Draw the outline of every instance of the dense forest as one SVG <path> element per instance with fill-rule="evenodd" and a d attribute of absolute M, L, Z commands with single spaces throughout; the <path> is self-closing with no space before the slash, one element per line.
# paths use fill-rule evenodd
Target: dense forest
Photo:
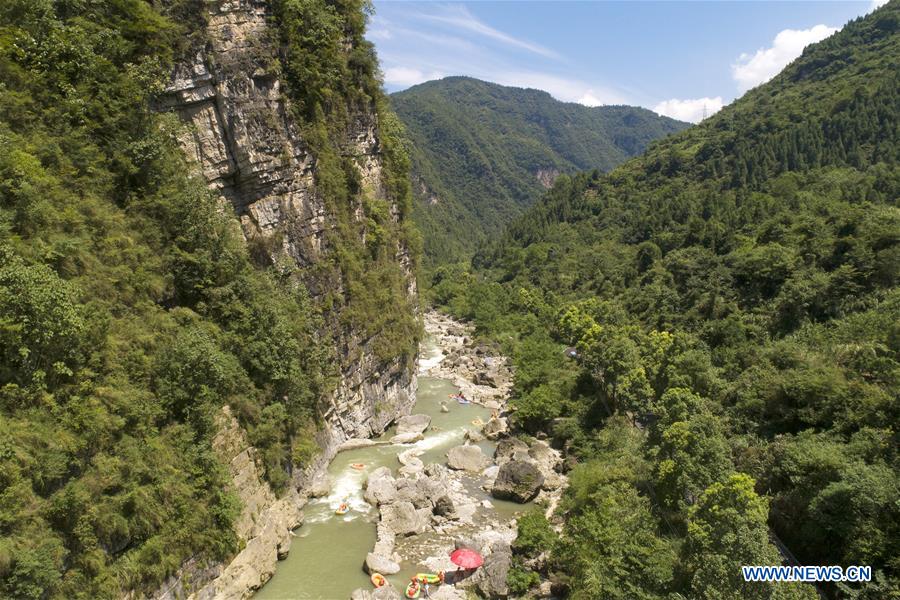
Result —
<path fill-rule="evenodd" d="M 811 585 L 744 583 L 739 566 L 782 564 L 777 539 L 801 565 L 872 565 L 875 580 L 867 585 L 821 584 L 818 591 L 832 598 L 900 599 L 900 470 L 897 425 L 900 420 L 900 101 L 900 3 L 894 1 L 809 48 L 782 73 L 697 126 L 653 144 L 646 153 L 606 175 L 595 172 L 560 177 L 544 198 L 469 263 L 436 268 L 429 292 L 434 302 L 475 323 L 481 336 L 500 342 L 515 361 L 514 419 L 525 434 L 549 435 L 575 459 L 558 532 L 538 513 L 521 520 L 510 587 L 521 594 L 544 577 L 574 598 L 815 598 Z"/>
<path fill-rule="evenodd" d="M 436 264 L 469 258 L 478 244 L 488 237 L 499 235 L 503 228 L 543 194 L 557 175 L 595 168 L 606 172 L 644 150 L 651 141 L 683 129 L 688 125 L 641 108 L 628 106 L 589 107 L 557 101 L 544 91 L 503 86 L 467 77 L 449 77 L 427 82 L 391 95 L 391 103 L 407 129 L 413 173 L 414 219 L 423 236 L 426 264 Z"/>
<path fill-rule="evenodd" d="M 240 507 L 226 485 L 229 476 L 210 448 L 215 413 L 227 402 L 247 429 L 276 491 L 318 450 L 313 440 L 319 402 L 334 385 L 335 366 L 329 322 L 339 327 L 373 327 L 384 333 L 380 354 L 413 355 L 419 329 L 394 258 L 399 241 L 415 246 L 414 232 L 391 225 L 387 207 L 373 201 L 363 207 L 370 234 L 364 244 L 349 227 L 349 206 L 360 195 L 353 166 L 332 147 L 333 132 L 344 124 L 353 105 L 380 112 L 386 186 L 404 212 L 409 210 L 408 160 L 393 131 L 400 131 L 381 91 L 373 47 L 362 38 L 366 17 L 363 1 L 279 0 L 273 3 L 282 55 L 275 58 L 303 132 L 320 162 L 316 185 L 328 197 L 339 226 L 327 242 L 335 259 L 319 269 L 336 272 L 346 292 L 324 307 L 312 304 L 305 283 L 321 273 L 249 252 L 235 220 L 191 172 L 176 141 L 178 118 L 153 109 L 175 63 L 204 40 L 205 3 L 190 0 L 92 2 L 11 0 L 0 3 L 0 598 L 118 598 L 129 590 L 151 590 L 189 558 L 221 560 L 239 549 L 231 524 Z"/>

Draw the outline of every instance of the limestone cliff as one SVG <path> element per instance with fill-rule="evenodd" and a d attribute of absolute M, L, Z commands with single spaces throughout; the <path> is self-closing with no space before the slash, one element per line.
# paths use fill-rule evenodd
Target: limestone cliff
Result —
<path fill-rule="evenodd" d="M 177 69 L 162 105 L 175 112 L 187 123 L 180 140 L 185 152 L 212 187 L 235 212 L 247 241 L 266 248 L 271 257 L 288 256 L 301 266 L 315 265 L 328 255 L 327 232 L 337 225 L 315 183 L 317 161 L 300 134 L 279 81 L 270 72 L 278 53 L 269 24 L 267 2 L 248 0 L 223 0 L 210 4 L 206 47 Z M 376 340 L 366 339 L 356 331 L 333 331 L 341 366 L 340 382 L 323 412 L 329 433 L 327 442 L 377 433 L 412 401 L 416 381 L 409 361 L 378 361 L 368 347 Z M 382 178 L 377 114 L 360 110 L 340 147 L 355 157 L 363 182 L 383 198 L 386 194 Z M 400 246 L 396 258 L 408 277 L 408 294 L 415 298 L 416 286 L 408 249 Z M 327 289 L 327 284 L 342 285 L 338 280 L 304 279 L 315 299 L 341 289 Z M 354 213 L 362 215 L 361 206 L 353 206 Z M 393 219 L 399 219 L 396 207 L 392 207 Z"/>
<path fill-rule="evenodd" d="M 279 47 L 268 2 L 253 0 L 222 0 L 206 3 L 207 17 L 202 47 L 197 47 L 188 60 L 178 66 L 159 106 L 178 115 L 185 125 L 178 141 L 188 158 L 238 220 L 244 237 L 253 251 L 272 264 L 288 259 L 299 268 L 299 278 L 316 301 L 345 293 L 343 279 L 327 266 L 335 249 L 330 236 L 339 225 L 333 206 L 316 185 L 318 161 L 302 134 L 279 74 Z M 287 527 L 296 525 L 302 490 L 312 474 L 327 464 L 342 440 L 378 434 L 399 415 L 407 413 L 415 398 L 416 383 L 413 356 L 380 358 L 375 350 L 380 335 L 347 324 L 338 309 L 326 310 L 325 340 L 332 341 L 339 366 L 338 384 L 321 406 L 320 456 L 308 468 L 294 473 L 294 484 L 284 499 L 277 500 L 256 470 L 252 452 L 236 421 L 226 412 L 217 441 L 222 459 L 232 465 L 235 485 L 245 509 L 235 529 L 247 546 L 228 567 L 190 564 L 159 593 L 161 597 L 182 597 L 199 588 L 196 597 L 246 597 L 273 574 L 275 557 L 287 538 Z M 378 113 L 373 105 L 356 106 L 340 140 L 333 140 L 343 156 L 352 158 L 363 188 L 388 205 L 390 218 L 398 225 L 403 217 L 384 180 Z M 414 308 L 417 292 L 409 246 L 398 241 L 393 259 L 401 268 L 407 299 Z M 348 208 L 363 244 L 369 234 L 361 198 Z"/>
<path fill-rule="evenodd" d="M 227 465 L 232 478 L 234 489 L 241 504 L 240 513 L 234 525 L 235 532 L 242 544 L 242 549 L 227 565 L 205 562 L 195 558 L 187 561 L 179 573 L 169 578 L 152 597 L 161 600 L 173 600 L 187 596 L 199 599 L 235 599 L 247 597 L 253 590 L 258 588 L 274 574 L 277 560 L 288 555 L 293 537 L 290 532 L 300 525 L 303 519 L 302 510 L 305 500 L 295 487 L 290 487 L 281 498 L 277 498 L 263 477 L 255 448 L 249 444 L 246 433 L 226 405 L 218 415 L 216 421 L 218 431 L 213 440 L 213 447 L 218 458 Z"/>

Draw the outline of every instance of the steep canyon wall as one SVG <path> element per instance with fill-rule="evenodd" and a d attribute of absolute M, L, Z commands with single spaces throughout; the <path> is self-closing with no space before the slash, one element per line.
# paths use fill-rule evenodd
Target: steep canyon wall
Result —
<path fill-rule="evenodd" d="M 299 277 L 317 303 L 345 292 L 339 271 L 319 266 L 332 264 L 333 233 L 340 223 L 316 184 L 318 161 L 291 110 L 291 102 L 279 73 L 279 46 L 269 3 L 250 0 L 224 0 L 207 4 L 207 25 L 202 45 L 176 69 L 159 108 L 177 114 L 185 125 L 178 141 L 189 160 L 221 200 L 223 209 L 233 211 L 251 251 L 273 264 L 287 259 L 299 268 Z M 333 344 L 339 368 L 336 387 L 322 403 L 318 444 L 324 451 L 308 468 L 295 471 L 293 485 L 281 501 L 274 496 L 254 463 L 254 450 L 227 409 L 222 416 L 216 450 L 223 461 L 231 464 L 234 485 L 245 507 L 236 528 L 246 547 L 228 566 L 189 564 L 156 593 L 156 597 L 245 597 L 272 575 L 277 554 L 284 554 L 289 544 L 288 529 L 299 523 L 302 492 L 310 477 L 328 463 L 341 441 L 378 434 L 399 415 L 408 413 L 416 393 L 415 355 L 383 358 L 374 350 L 379 337 L 345 324 L 338 308 L 326 313 L 324 339 Z M 378 112 L 373 104 L 353 109 L 349 125 L 336 144 L 343 156 L 352 158 L 364 189 L 389 205 L 390 218 L 399 224 L 402 212 L 385 184 Z M 398 241 L 394 258 L 405 279 L 407 299 L 415 311 L 417 296 L 413 258 L 407 244 Z M 362 244 L 368 234 L 361 198 L 346 208 L 359 225 Z"/>

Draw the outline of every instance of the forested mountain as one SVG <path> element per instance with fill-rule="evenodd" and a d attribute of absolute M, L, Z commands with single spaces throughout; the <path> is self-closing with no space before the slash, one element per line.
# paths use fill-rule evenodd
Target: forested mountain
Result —
<path fill-rule="evenodd" d="M 258 518 L 274 539 L 252 532 L 260 557 L 241 566 L 242 587 L 227 594 L 203 592 L 202 597 L 245 597 L 261 584 L 252 570 L 274 568 L 277 539 L 291 528 L 262 513 L 296 485 L 299 474 L 326 448 L 355 433 L 328 421 L 329 402 L 342 401 L 341 422 L 360 431 L 377 431 L 408 403 L 419 326 L 415 312 L 415 236 L 406 217 L 410 209 L 408 165 L 378 79 L 374 48 L 362 38 L 367 17 L 362 0 L 242 2 L 176 0 L 103 2 L 0 2 L 0 599 L 144 597 L 169 578 L 165 593 L 182 598 L 222 572 L 219 566 L 241 552 Z M 244 471 L 232 474 L 236 452 L 244 458 Z M 251 502 L 239 501 L 249 487 Z"/>
<path fill-rule="evenodd" d="M 452 77 L 428 82 L 391 95 L 393 107 L 407 128 L 413 172 L 414 219 L 423 234 L 426 259 L 432 262 L 445 262 L 469 256 L 479 242 L 500 232 L 502 228 L 540 197 L 558 174 L 590 169 L 607 171 L 644 150 L 651 141 L 682 129 L 688 125 L 638 107 L 622 106 L 589 107 L 557 101 L 544 91 L 503 86 L 466 77 Z"/>
<path fill-rule="evenodd" d="M 900 2 L 894 1 L 807 50 L 779 75 L 696 127 L 653 144 L 647 152 L 605 176 L 595 172 L 559 178 L 550 192 L 489 249 L 474 258 L 472 271 L 445 266 L 434 273 L 431 294 L 435 301 L 476 323 L 482 335 L 503 342 L 516 361 L 515 420 L 527 433 L 546 433 L 578 459 L 564 506 L 562 538 L 558 538 L 540 514 L 520 521 L 519 564 L 510 575 L 510 587 L 521 592 L 545 576 L 576 598 L 814 598 L 811 586 L 744 583 L 739 566 L 781 563 L 769 534 L 777 535 L 803 565 L 872 565 L 876 580 L 868 585 L 823 584 L 820 589 L 832 598 L 900 598 L 900 460 L 896 427 L 900 420 L 900 122 Z M 578 349 L 574 360 L 563 354 L 568 345 Z"/>

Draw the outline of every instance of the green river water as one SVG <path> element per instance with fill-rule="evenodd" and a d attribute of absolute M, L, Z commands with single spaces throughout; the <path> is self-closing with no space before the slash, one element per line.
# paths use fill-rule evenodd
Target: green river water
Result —
<path fill-rule="evenodd" d="M 346 600 L 357 587 L 372 588 L 369 578 L 362 568 L 366 555 L 373 548 L 378 511 L 363 500 L 363 487 L 368 473 L 381 466 L 399 469 L 398 454 L 413 447 L 423 451 L 420 458 L 426 465 L 433 462 L 445 464 L 445 453 L 452 447 L 463 443 L 466 429 L 477 429 L 471 422 L 476 419 L 487 420 L 491 411 L 477 404 L 461 405 L 447 397 L 457 391 L 450 381 L 430 377 L 419 377 L 417 400 L 412 414 L 427 414 L 432 417 L 432 426 L 425 434 L 425 439 L 413 445 L 378 445 L 339 453 L 327 468 L 332 484 L 331 493 L 326 497 L 311 500 L 304 509 L 305 522 L 297 531 L 288 557 L 279 563 L 274 577 L 254 595 L 255 600 L 317 599 Z M 520 505 L 491 499 L 491 512 L 502 520 L 510 519 L 524 508 Z M 388 578 L 401 591 L 413 574 L 424 569 L 419 565 L 403 563 L 400 574 Z M 430 340 L 422 345 L 422 360 L 424 364 L 438 359 L 440 352 Z M 489 499 L 489 495 L 473 484 L 467 488 L 478 500 Z M 335 515 L 333 511 L 343 502 L 347 502 L 352 509 L 344 516 Z M 493 454 L 494 443 L 486 441 L 479 444 L 489 456 Z M 440 411 L 440 401 L 445 401 L 450 411 L 446 414 Z M 350 468 L 352 463 L 363 463 L 366 467 L 360 471 Z M 387 440 L 394 434 L 392 428 L 378 440 Z"/>

